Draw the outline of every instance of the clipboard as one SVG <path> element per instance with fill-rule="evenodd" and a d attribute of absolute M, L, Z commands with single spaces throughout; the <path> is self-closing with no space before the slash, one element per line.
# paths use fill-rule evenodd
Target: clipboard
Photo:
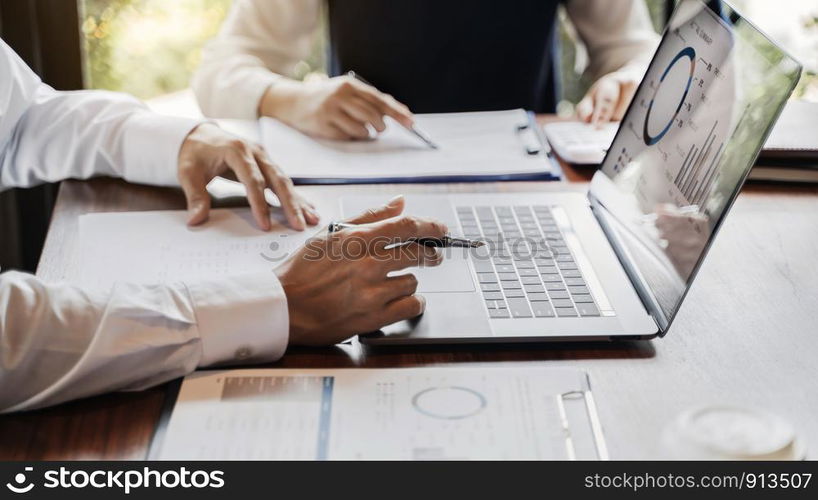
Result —
<path fill-rule="evenodd" d="M 351 142 L 329 141 L 310 138 L 270 118 L 261 119 L 261 140 L 272 160 L 279 163 L 295 184 L 310 185 L 404 183 L 433 183 L 553 180 L 562 180 L 562 170 L 556 156 L 532 113 L 521 110 L 510 111 L 416 115 L 437 142 L 441 142 L 441 151 L 430 151 L 414 137 L 397 138 L 401 132 L 389 129 L 374 142 Z M 474 131 L 487 133 L 474 135 L 472 152 L 467 148 L 470 121 L 475 124 Z M 390 149 L 399 139 L 404 141 L 401 146 Z M 490 130 L 494 118 L 497 122 L 496 130 Z M 492 136 L 503 139 L 493 145 Z M 345 170 L 349 175 L 334 175 Z"/>

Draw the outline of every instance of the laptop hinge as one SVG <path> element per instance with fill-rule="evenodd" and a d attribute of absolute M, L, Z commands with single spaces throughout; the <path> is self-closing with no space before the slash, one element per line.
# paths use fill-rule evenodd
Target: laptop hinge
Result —
<path fill-rule="evenodd" d="M 645 279 L 639 271 L 621 235 L 616 228 L 621 225 L 593 194 L 593 190 L 589 190 L 588 197 L 592 211 L 627 275 L 645 309 L 652 318 L 658 327 L 660 336 L 664 336 L 669 324 L 669 320 L 662 310 L 656 298 L 652 292 Z M 596 175 L 605 175 L 598 171 Z"/>

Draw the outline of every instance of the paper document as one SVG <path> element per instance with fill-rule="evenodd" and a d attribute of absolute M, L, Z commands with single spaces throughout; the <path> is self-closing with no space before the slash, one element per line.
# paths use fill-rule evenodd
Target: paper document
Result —
<path fill-rule="evenodd" d="M 81 260 L 78 276 L 68 277 L 73 281 L 88 287 L 107 287 L 118 281 L 138 283 L 163 283 L 171 281 L 197 281 L 231 275 L 270 272 L 318 229 L 311 229 L 301 232 L 283 228 L 267 233 L 257 229 L 249 208 L 212 210 L 208 222 L 198 228 L 186 226 L 187 213 L 183 211 L 162 211 L 88 214 L 79 218 L 80 252 Z"/>
<path fill-rule="evenodd" d="M 465 459 L 607 459 L 607 454 L 586 373 L 577 370 L 538 368 L 415 368 L 407 369 L 263 369 L 195 372 L 184 380 L 167 427 L 154 446 L 156 458 L 166 460 L 264 459 L 329 460 L 373 459 L 430 460 Z"/>
<path fill-rule="evenodd" d="M 376 138 L 368 141 L 338 141 L 314 139 L 274 119 L 266 118 L 261 119 L 262 142 L 271 158 L 296 180 L 323 179 L 397 179 L 401 178 L 527 175 L 546 174 L 551 171 L 551 165 L 542 154 L 528 154 L 527 149 L 537 150 L 540 146 L 536 133 L 529 128 L 521 131 L 517 128 L 528 123 L 528 116 L 522 109 L 508 111 L 415 115 L 417 125 L 431 136 L 440 149 L 432 149 L 391 119 L 387 118 L 387 129 Z"/>
<path fill-rule="evenodd" d="M 109 287 L 116 282 L 151 284 L 181 281 L 192 282 L 239 274 L 271 272 L 311 237 L 327 230 L 325 221 L 302 232 L 282 228 L 266 233 L 257 229 L 249 208 L 211 210 L 210 218 L 204 225 L 193 228 L 186 226 L 187 213 L 183 211 L 166 211 L 98 213 L 84 215 L 79 218 L 80 252 L 80 265 L 76 267 L 77 275 L 68 277 L 69 281 L 88 287 Z M 414 273 L 419 281 L 418 293 L 438 292 L 441 286 L 453 291 L 473 291 L 474 287 L 465 256 L 455 254 L 437 267 L 414 267 L 391 274 Z M 452 281 L 450 269 L 466 270 L 458 275 L 462 278 Z M 228 191 L 235 189 L 239 195 L 244 190 L 229 182 L 224 188 Z"/>

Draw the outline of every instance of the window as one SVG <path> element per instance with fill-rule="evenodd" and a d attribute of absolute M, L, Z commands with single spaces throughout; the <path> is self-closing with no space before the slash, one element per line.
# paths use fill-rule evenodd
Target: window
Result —
<path fill-rule="evenodd" d="M 144 99 L 148 99 L 185 89 L 199 62 L 201 49 L 205 42 L 216 34 L 230 7 L 231 0 L 81 0 L 81 27 L 85 49 L 85 80 L 88 87 L 125 91 Z M 813 0 L 785 0 L 786 16 L 781 13 L 782 3 L 765 0 L 734 0 L 740 9 L 800 58 L 808 68 L 795 96 L 818 101 L 818 7 Z M 570 112 L 573 104 L 583 95 L 589 83 L 581 78 L 581 68 L 577 67 L 577 51 L 570 27 L 564 15 L 561 23 L 563 111 Z M 312 73 L 324 71 L 325 42 L 322 38 L 316 44 L 310 58 L 297 66 L 297 74 L 301 79 Z M 660 31 L 665 21 L 667 0 L 646 0 L 655 28 Z"/>
<path fill-rule="evenodd" d="M 201 48 L 207 40 L 215 36 L 230 6 L 230 0 L 83 0 L 81 6 L 81 27 L 85 48 L 85 78 L 87 87 L 124 91 L 146 99 L 185 89 L 199 62 Z"/>

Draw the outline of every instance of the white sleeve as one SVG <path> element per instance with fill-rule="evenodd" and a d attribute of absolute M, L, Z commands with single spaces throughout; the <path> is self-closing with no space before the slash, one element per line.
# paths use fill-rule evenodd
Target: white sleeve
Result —
<path fill-rule="evenodd" d="M 274 273 L 227 278 L 211 282 L 149 286 L 118 284 L 108 291 L 86 291 L 67 284 L 45 284 L 33 276 L 16 272 L 0 273 L 0 412 L 28 410 L 115 390 L 141 389 L 185 375 L 197 368 L 216 364 L 272 361 L 283 355 L 287 345 L 289 328 L 286 297 Z"/>
<path fill-rule="evenodd" d="M 180 147 L 187 135 L 200 121 L 156 115 L 148 111 L 139 100 L 123 94 L 101 91 L 83 91 L 59 92 L 44 84 L 8 46 L 0 39 L 0 188 L 23 187 L 70 178 L 84 179 L 97 175 L 118 176 L 132 182 L 162 185 L 178 185 L 176 174 Z"/>
<path fill-rule="evenodd" d="M 235 0 L 218 36 L 208 43 L 202 53 L 202 62 L 193 79 L 192 86 L 201 109 L 206 116 L 218 118 L 256 119 L 261 98 L 268 88 L 283 76 L 292 76 L 295 64 L 307 57 L 316 38 L 321 10 L 322 0 Z"/>
<path fill-rule="evenodd" d="M 644 72 L 658 44 L 659 38 L 654 29 L 644 0 L 569 0 L 566 5 L 566 10 L 578 33 L 587 47 L 590 61 L 586 73 L 595 80 L 608 73 L 620 70 L 627 71 L 632 70 Z"/>

